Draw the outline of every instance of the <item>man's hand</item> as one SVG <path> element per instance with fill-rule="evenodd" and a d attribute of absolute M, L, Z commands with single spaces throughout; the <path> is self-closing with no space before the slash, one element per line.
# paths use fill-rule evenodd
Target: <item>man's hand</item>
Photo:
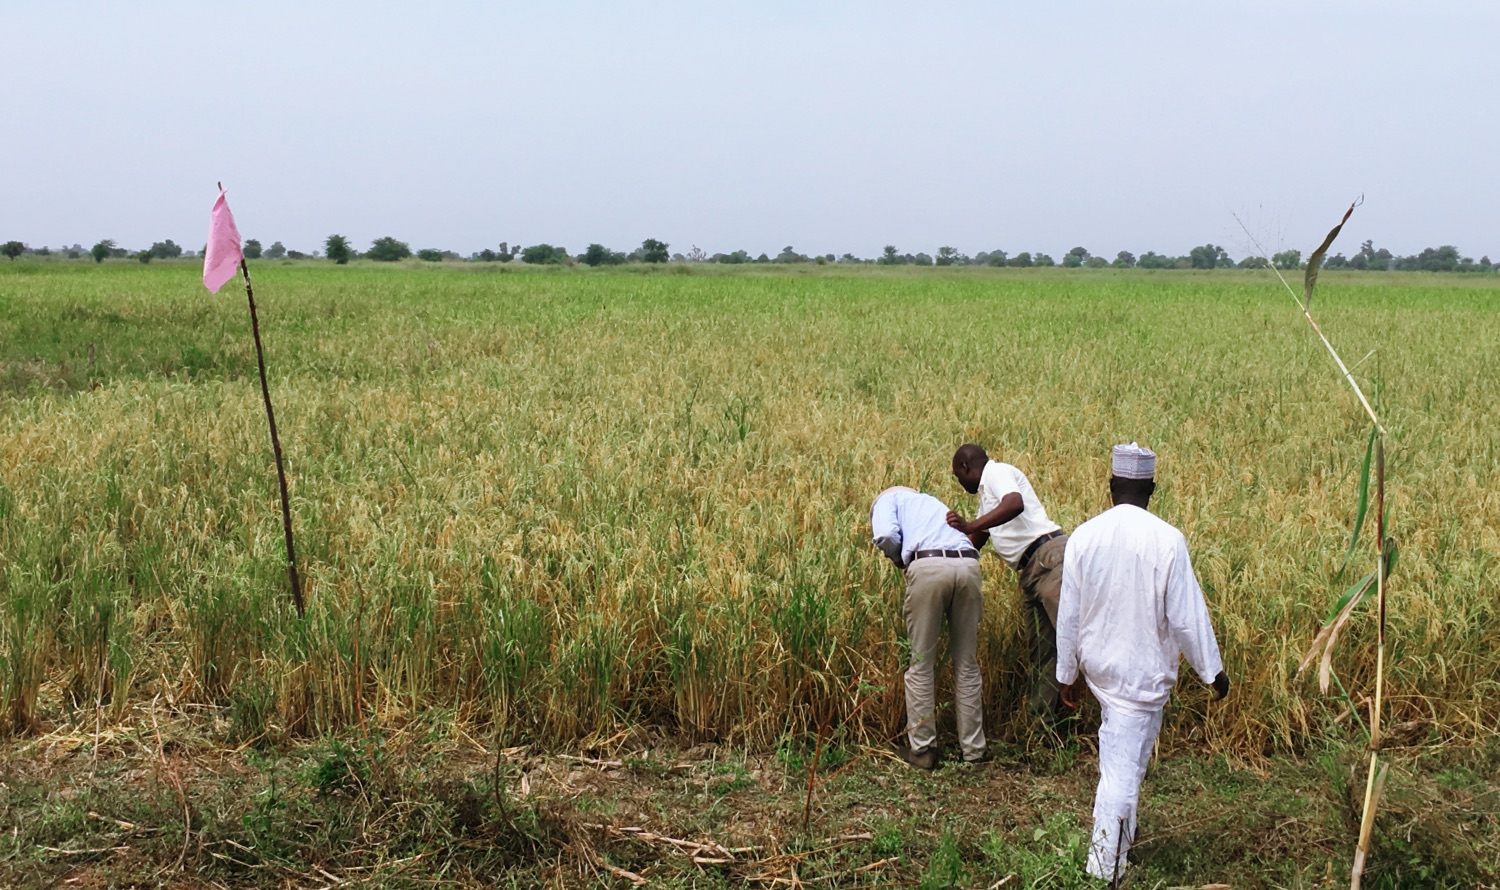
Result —
<path fill-rule="evenodd" d="M 1060 696 L 1063 703 L 1069 710 L 1076 710 L 1079 704 L 1079 692 L 1078 688 L 1082 679 L 1060 686 Z"/>
<path fill-rule="evenodd" d="M 1221 670 L 1214 679 L 1212 686 L 1215 691 L 1215 701 L 1221 700 L 1225 698 L 1230 688 L 1230 683 L 1226 673 Z"/>
<path fill-rule="evenodd" d="M 947 513 L 946 520 L 948 525 L 962 534 L 969 535 L 975 533 L 971 523 L 965 521 L 957 512 L 951 510 Z"/>

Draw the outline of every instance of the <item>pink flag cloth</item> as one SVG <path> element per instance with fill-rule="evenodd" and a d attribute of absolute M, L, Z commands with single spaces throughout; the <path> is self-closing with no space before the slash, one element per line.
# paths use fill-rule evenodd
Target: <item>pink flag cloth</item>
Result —
<path fill-rule="evenodd" d="M 233 278 L 242 259 L 241 239 L 222 188 L 218 197 L 212 208 L 210 227 L 206 246 L 203 279 L 204 285 L 215 294 L 229 279 Z"/>

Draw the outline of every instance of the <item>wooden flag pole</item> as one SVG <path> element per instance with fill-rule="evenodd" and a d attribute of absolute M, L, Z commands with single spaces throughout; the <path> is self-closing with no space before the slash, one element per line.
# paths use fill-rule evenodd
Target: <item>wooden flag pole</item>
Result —
<path fill-rule="evenodd" d="M 296 559 L 287 481 L 284 469 L 282 452 L 268 386 L 265 363 L 250 275 L 247 265 L 242 255 L 239 265 L 245 284 L 259 371 L 259 376 L 275 461 L 279 485 L 288 570 L 293 599 L 299 618 L 305 617 L 305 609 L 302 589 Z"/>

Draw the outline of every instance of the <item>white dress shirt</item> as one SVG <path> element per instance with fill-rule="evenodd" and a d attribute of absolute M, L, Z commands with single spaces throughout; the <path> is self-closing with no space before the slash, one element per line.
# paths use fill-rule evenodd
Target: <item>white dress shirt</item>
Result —
<path fill-rule="evenodd" d="M 1076 681 L 1080 667 L 1091 690 L 1101 702 L 1121 709 L 1142 711 L 1164 707 L 1177 678 L 1180 656 L 1185 656 L 1204 683 L 1211 683 L 1222 669 L 1221 658 L 1202 591 L 1192 570 L 1184 536 L 1171 525 L 1135 505 L 1119 505 L 1080 525 L 1069 537 L 1065 553 L 1057 623 L 1057 680 L 1064 684 Z"/>
<path fill-rule="evenodd" d="M 947 524 L 946 518 L 949 508 L 935 497 L 906 487 L 895 487 L 882 492 L 873 503 L 871 511 L 872 536 L 877 547 L 901 567 L 906 567 L 918 550 L 954 550 L 975 551 L 970 539 Z"/>
<path fill-rule="evenodd" d="M 1049 518 L 1026 476 L 1014 466 L 990 459 L 982 471 L 979 490 L 979 516 L 983 516 L 995 509 L 1006 495 L 1016 491 L 1022 497 L 1023 511 L 1010 521 L 989 529 L 993 550 L 1014 569 L 1027 548 L 1041 535 L 1060 530 L 1060 526 Z"/>

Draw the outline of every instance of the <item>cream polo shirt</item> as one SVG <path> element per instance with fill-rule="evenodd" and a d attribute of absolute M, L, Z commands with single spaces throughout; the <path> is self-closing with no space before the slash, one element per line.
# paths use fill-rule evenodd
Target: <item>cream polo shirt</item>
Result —
<path fill-rule="evenodd" d="M 979 516 L 983 516 L 995 509 L 1006 495 L 1013 492 L 1021 493 L 1023 511 L 1010 521 L 990 529 L 990 542 L 996 553 L 1014 569 L 1027 547 L 1041 535 L 1060 530 L 1060 526 L 1050 520 L 1025 475 L 1014 466 L 990 459 L 982 472 L 979 489 Z"/>

